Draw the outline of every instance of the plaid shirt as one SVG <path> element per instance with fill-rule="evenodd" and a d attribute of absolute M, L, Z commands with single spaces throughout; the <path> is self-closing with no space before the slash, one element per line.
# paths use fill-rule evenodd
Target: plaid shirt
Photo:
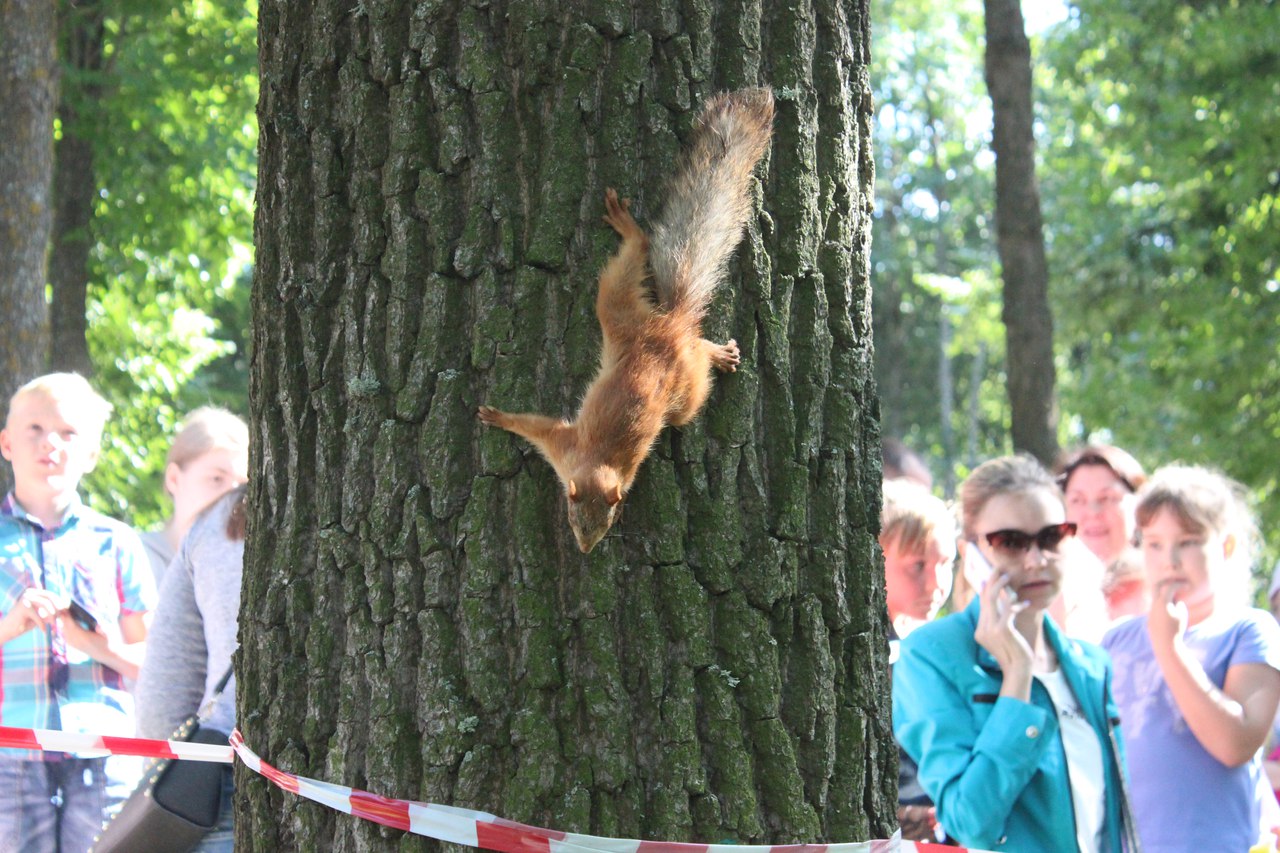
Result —
<path fill-rule="evenodd" d="M 61 599 L 74 599 L 87 609 L 108 633 L 113 633 L 122 615 L 155 609 L 156 592 L 143 546 L 134 530 L 75 501 L 57 530 L 48 530 L 21 508 L 10 493 L 0 505 L 0 613 L 8 613 L 26 588 L 47 588 Z M 110 734 L 132 734 L 132 700 L 119 673 L 67 645 L 56 622 L 42 629 L 30 630 L 0 647 L 0 726 L 94 731 Z M 0 755 L 33 759 L 42 753 L 0 749 Z"/>

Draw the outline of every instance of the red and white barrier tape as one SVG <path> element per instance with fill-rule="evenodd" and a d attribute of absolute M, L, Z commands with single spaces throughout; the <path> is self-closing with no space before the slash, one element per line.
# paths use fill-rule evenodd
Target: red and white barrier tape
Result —
<path fill-rule="evenodd" d="M 181 759 L 233 764 L 234 754 L 231 747 L 208 744 L 74 733 L 56 730 L 26 729 L 0 726 L 0 747 L 44 751 L 72 753 L 86 758 L 113 755 L 126 755 L 150 758 Z"/>
<path fill-rule="evenodd" d="M 241 762 L 280 788 L 345 813 L 433 839 L 505 853 L 900 853 L 929 852 L 966 853 L 964 848 L 902 841 L 898 838 L 851 843 L 780 845 L 749 845 L 707 844 L 606 838 L 535 827 L 507 820 L 489 813 L 431 803 L 393 799 L 284 772 L 268 764 L 247 747 L 239 730 L 231 734 L 231 744 Z"/>
<path fill-rule="evenodd" d="M 0 726 L 0 747 L 73 753 L 86 757 L 117 755 L 232 763 L 237 756 L 246 766 L 282 789 L 347 814 L 429 838 L 505 853 L 931 853 L 965 853 L 967 849 L 894 839 L 849 843 L 782 845 L 701 844 L 598 837 L 541 828 L 510 821 L 489 813 L 430 803 L 393 799 L 280 771 L 249 750 L 238 730 L 232 733 L 229 746 L 27 729 Z"/>

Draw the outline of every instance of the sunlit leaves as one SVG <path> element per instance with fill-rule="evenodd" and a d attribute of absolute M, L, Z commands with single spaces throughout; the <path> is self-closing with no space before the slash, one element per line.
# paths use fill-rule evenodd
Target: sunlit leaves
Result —
<path fill-rule="evenodd" d="M 235 359 L 234 342 L 245 338 L 243 326 L 223 327 L 221 318 L 243 324 L 247 292 L 242 273 L 252 261 L 252 208 L 256 170 L 256 2 L 252 0 L 115 0 L 101 4 L 105 19 L 104 70 L 70 76 L 65 93 L 92 129 L 97 197 L 92 226 L 95 246 L 91 259 L 89 303 L 89 346 L 98 372 L 95 380 L 117 407 L 102 461 L 89 482 L 91 498 L 109 511 L 142 524 L 158 519 L 165 509 L 158 475 L 173 427 L 185 411 L 210 398 L 246 410 L 244 375 L 220 371 L 214 384 L 199 377 L 200 368 L 215 359 Z"/>
<path fill-rule="evenodd" d="M 1043 90 L 1054 135 L 1086 144 L 1049 148 L 1046 171 L 1058 191 L 1049 195 L 1060 342 L 1069 350 L 1069 373 L 1061 379 L 1064 404 L 1078 413 L 1082 430 L 1104 429 L 1153 464 L 1179 458 L 1216 464 L 1257 489 L 1272 530 L 1280 518 L 1280 507 L 1271 507 L 1276 439 L 1280 439 L 1280 336 L 1276 321 L 1280 308 L 1275 285 L 1278 248 L 1275 129 L 1280 124 L 1280 57 L 1274 35 L 1280 25 L 1280 6 L 1266 2 L 1148 2 L 1144 0 L 1079 0 L 1077 15 L 1048 42 L 1055 83 Z"/>

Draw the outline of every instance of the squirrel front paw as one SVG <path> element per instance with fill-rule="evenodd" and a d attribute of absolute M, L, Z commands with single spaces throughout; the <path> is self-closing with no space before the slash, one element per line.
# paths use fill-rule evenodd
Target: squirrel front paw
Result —
<path fill-rule="evenodd" d="M 712 345 L 711 354 L 712 364 L 719 370 L 723 372 L 735 372 L 741 361 L 740 350 L 735 340 L 731 340 L 723 345 Z"/>
<path fill-rule="evenodd" d="M 501 422 L 505 414 L 499 410 L 488 406 L 482 405 L 477 409 L 477 417 L 483 423 L 490 426 L 501 426 Z"/>

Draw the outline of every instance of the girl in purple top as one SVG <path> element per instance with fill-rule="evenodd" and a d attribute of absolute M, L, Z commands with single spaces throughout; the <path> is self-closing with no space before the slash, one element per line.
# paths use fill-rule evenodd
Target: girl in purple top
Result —
<path fill-rule="evenodd" d="M 1262 770 L 1259 753 L 1280 700 L 1280 627 L 1268 612 L 1245 607 L 1252 522 L 1238 485 L 1217 473 L 1198 467 L 1170 466 L 1157 471 L 1139 494 L 1136 516 L 1152 599 L 1148 613 L 1113 627 L 1102 643 L 1114 657 L 1115 696 L 1121 712 L 1137 827 L 1146 852 L 1202 850 L 1246 851 L 1255 843 L 1274 840 L 1270 833 L 1280 812 Z"/>

